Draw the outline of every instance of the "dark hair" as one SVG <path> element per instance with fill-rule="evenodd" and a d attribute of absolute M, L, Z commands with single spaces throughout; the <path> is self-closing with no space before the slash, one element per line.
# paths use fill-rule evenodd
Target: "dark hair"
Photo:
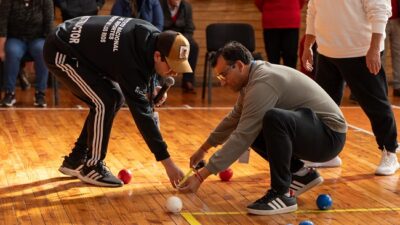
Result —
<path fill-rule="evenodd" d="M 221 56 L 226 60 L 228 65 L 233 65 L 237 60 L 241 61 L 245 64 L 248 65 L 253 59 L 253 57 L 250 51 L 244 46 L 238 42 L 234 41 L 232 41 L 224 45 L 224 47 L 219 49 L 216 53 L 211 55 L 210 57 L 211 59 L 211 63 L 212 67 L 215 67 L 217 62 L 218 57 Z"/>
<path fill-rule="evenodd" d="M 156 51 L 159 51 L 161 54 L 161 60 L 164 62 L 167 60 L 164 58 L 168 56 L 176 37 L 179 33 L 175 31 L 169 30 L 165 30 L 167 31 L 162 32 L 157 36 L 156 45 Z"/>

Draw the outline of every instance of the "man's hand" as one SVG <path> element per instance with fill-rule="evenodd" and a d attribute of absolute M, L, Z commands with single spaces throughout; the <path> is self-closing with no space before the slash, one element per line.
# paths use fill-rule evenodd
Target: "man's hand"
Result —
<path fill-rule="evenodd" d="M 170 158 L 168 158 L 166 159 L 161 161 L 165 169 L 171 183 L 174 188 L 176 188 L 176 186 L 179 182 L 179 181 L 183 179 L 184 175 L 184 174 L 174 163 Z"/>
<path fill-rule="evenodd" d="M 201 184 L 200 180 L 195 176 L 197 175 L 191 175 L 187 180 L 181 187 L 178 187 L 178 189 L 180 192 L 187 193 L 196 193 L 199 188 Z"/>
<path fill-rule="evenodd" d="M 181 192 L 188 193 L 192 192 L 193 193 L 197 192 L 201 184 L 207 177 L 211 175 L 210 171 L 207 170 L 209 169 L 205 168 L 205 167 L 199 170 L 198 170 L 197 174 L 195 174 L 188 178 L 186 182 L 181 185 L 178 189 Z"/>
<path fill-rule="evenodd" d="M 371 73 L 375 75 L 377 75 L 379 72 L 381 68 L 380 46 L 380 43 L 383 37 L 383 35 L 379 33 L 373 33 L 371 39 L 370 47 L 366 55 L 366 65 L 370 72 Z"/>
<path fill-rule="evenodd" d="M 155 103 L 156 107 L 159 107 L 166 101 L 167 97 L 167 91 L 158 103 L 157 101 L 156 105 Z M 161 86 L 157 86 L 154 91 L 153 96 L 157 96 L 158 92 L 160 91 L 162 87 Z"/>
<path fill-rule="evenodd" d="M 306 70 L 311 72 L 313 69 L 314 62 L 313 61 L 313 52 L 312 48 L 315 43 L 316 36 L 310 34 L 306 34 L 305 36 L 304 45 L 304 49 L 303 54 L 301 57 L 302 62 L 303 66 Z"/>
<path fill-rule="evenodd" d="M 192 155 L 190 158 L 190 163 L 189 167 L 192 168 L 196 166 L 201 160 L 203 160 L 205 155 L 212 146 L 206 141 L 207 142 L 204 142 L 198 150 L 194 153 Z"/>
<path fill-rule="evenodd" d="M 371 73 L 375 75 L 377 75 L 381 68 L 381 59 L 379 49 L 371 48 L 370 48 L 367 53 L 366 56 L 366 65 L 370 72 Z"/>
<path fill-rule="evenodd" d="M 200 148 L 201 149 L 198 149 L 195 153 L 194 152 L 190 158 L 190 163 L 189 167 L 192 168 L 196 166 L 200 161 L 204 159 L 205 153 L 205 151 Z"/>
<path fill-rule="evenodd" d="M 305 69 L 310 72 L 313 70 L 313 64 L 314 66 L 313 57 L 313 52 L 311 48 L 306 48 L 308 49 L 304 49 L 302 57 L 302 62 Z"/>

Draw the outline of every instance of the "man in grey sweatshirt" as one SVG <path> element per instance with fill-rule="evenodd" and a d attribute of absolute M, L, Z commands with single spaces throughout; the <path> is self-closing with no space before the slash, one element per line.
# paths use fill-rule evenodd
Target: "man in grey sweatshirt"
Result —
<path fill-rule="evenodd" d="M 203 159 L 209 148 L 222 144 L 222 148 L 213 154 L 206 166 L 198 171 L 178 188 L 183 192 L 196 192 L 200 185 L 209 175 L 214 174 L 226 169 L 242 155 L 250 146 L 265 159 L 269 161 L 271 177 L 271 186 L 267 194 L 247 207 L 249 213 L 262 215 L 266 215 L 291 212 L 297 210 L 297 204 L 296 197 L 324 181 L 315 169 L 306 168 L 300 159 L 318 162 L 328 161 L 338 155 L 343 148 L 346 139 L 347 125 L 342 113 L 337 105 L 322 88 L 311 79 L 300 72 L 291 68 L 262 61 L 253 61 L 251 54 L 244 46 L 236 42 L 229 42 L 217 53 L 216 60 L 213 64 L 215 73 L 222 84 L 239 93 L 239 97 L 233 109 L 219 124 L 200 148 L 190 157 L 190 165 L 193 166 Z"/>

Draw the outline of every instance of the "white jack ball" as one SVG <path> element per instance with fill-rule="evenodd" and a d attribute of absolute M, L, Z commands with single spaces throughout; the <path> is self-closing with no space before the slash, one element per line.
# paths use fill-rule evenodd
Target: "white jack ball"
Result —
<path fill-rule="evenodd" d="M 182 209 L 183 205 L 182 201 L 179 197 L 175 196 L 172 196 L 168 198 L 166 202 L 166 208 L 167 208 L 169 212 L 175 213 L 179 213 Z"/>

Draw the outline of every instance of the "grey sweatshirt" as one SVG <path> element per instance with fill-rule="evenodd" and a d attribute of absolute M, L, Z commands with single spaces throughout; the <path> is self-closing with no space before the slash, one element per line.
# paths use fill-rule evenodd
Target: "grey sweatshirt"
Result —
<path fill-rule="evenodd" d="M 243 87 L 236 103 L 232 111 L 224 118 L 210 135 L 207 140 L 209 144 L 215 147 L 224 143 L 221 149 L 214 153 L 210 159 L 206 167 L 211 173 L 215 174 L 227 168 L 245 152 L 251 145 L 262 130 L 262 120 L 266 112 L 273 108 L 277 108 L 289 110 L 294 110 L 300 108 L 309 108 L 314 111 L 321 121 L 334 131 L 341 133 L 346 133 L 347 129 L 347 124 L 341 111 L 337 105 L 323 89 L 310 78 L 298 71 L 291 68 L 262 61 L 254 61 L 251 66 L 247 85 Z"/>

